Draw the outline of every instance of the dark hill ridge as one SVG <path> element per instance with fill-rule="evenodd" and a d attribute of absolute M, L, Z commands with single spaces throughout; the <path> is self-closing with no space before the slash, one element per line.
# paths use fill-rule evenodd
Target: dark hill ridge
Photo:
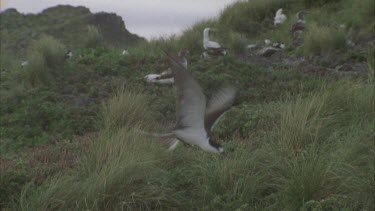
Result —
<path fill-rule="evenodd" d="M 117 48 L 125 48 L 145 40 L 137 35 L 131 33 L 126 29 L 125 24 L 121 17 L 113 13 L 99 12 L 101 13 L 91 13 L 88 8 L 81 6 L 75 7 L 67 5 L 61 5 L 49 8 L 44 10 L 38 14 L 22 14 L 14 9 L 8 9 L 0 14 L 1 22 L 1 38 L 2 50 L 9 51 L 22 55 L 27 47 L 30 41 L 36 38 L 42 34 L 49 34 L 62 41 L 69 48 L 73 49 L 81 46 L 85 38 L 87 26 L 92 25 L 96 26 L 102 34 L 107 45 Z"/>

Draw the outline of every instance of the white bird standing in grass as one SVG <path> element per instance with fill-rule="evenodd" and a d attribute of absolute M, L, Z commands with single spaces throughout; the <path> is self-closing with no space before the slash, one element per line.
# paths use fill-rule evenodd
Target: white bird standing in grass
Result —
<path fill-rule="evenodd" d="M 271 46 L 272 42 L 270 41 L 272 40 L 266 39 L 264 41 L 264 46 L 266 47 Z"/>
<path fill-rule="evenodd" d="M 203 32 L 203 45 L 204 49 L 208 50 L 210 49 L 214 49 L 221 48 L 220 44 L 216 42 L 210 40 L 209 36 L 209 32 L 210 30 L 214 30 L 215 29 L 205 28 Z"/>
<path fill-rule="evenodd" d="M 282 13 L 283 9 L 281 7 L 279 10 L 278 9 L 274 18 L 274 26 L 276 26 L 280 25 L 286 21 L 287 17 L 286 15 Z"/>
<path fill-rule="evenodd" d="M 21 67 L 24 68 L 24 67 L 29 65 L 29 61 L 25 60 L 21 62 Z"/>
<path fill-rule="evenodd" d="M 178 139 L 169 147 L 174 149 L 179 141 L 186 143 L 199 146 L 202 150 L 213 153 L 221 153 L 225 150 L 219 144 L 215 142 L 211 129 L 224 113 L 230 109 L 233 103 L 236 92 L 234 88 L 228 87 L 220 89 L 208 103 L 202 89 L 198 83 L 193 77 L 191 73 L 184 67 L 176 56 L 167 55 L 171 62 L 173 75 L 175 80 L 175 84 L 177 95 L 176 112 L 177 122 L 172 132 L 164 134 L 149 134 L 152 136 L 159 138 L 174 138 Z"/>
<path fill-rule="evenodd" d="M 122 55 L 129 55 L 129 51 L 126 49 L 124 49 L 122 53 Z"/>
<path fill-rule="evenodd" d="M 203 57 L 209 57 L 207 56 L 208 54 L 215 55 L 226 55 L 227 52 L 226 52 L 225 48 L 222 48 L 220 44 L 216 42 L 210 40 L 209 35 L 210 30 L 214 31 L 216 29 L 205 28 L 203 32 L 203 46 L 206 51 L 207 49 L 207 52 L 203 53 Z"/>
<path fill-rule="evenodd" d="M 69 50 L 66 55 L 66 58 L 71 59 L 73 58 L 73 52 Z"/>

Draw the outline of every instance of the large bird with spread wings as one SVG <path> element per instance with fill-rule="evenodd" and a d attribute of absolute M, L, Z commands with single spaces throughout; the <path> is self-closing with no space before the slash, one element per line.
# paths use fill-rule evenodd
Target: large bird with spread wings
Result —
<path fill-rule="evenodd" d="M 221 89 L 212 97 L 208 103 L 201 87 L 193 77 L 190 71 L 187 70 L 177 56 L 166 53 L 171 63 L 171 67 L 174 79 L 177 96 L 176 111 L 177 122 L 172 132 L 170 133 L 158 135 L 154 134 L 155 137 L 162 138 L 176 138 L 170 148 L 174 148 L 179 141 L 189 144 L 196 145 L 205 151 L 215 153 L 221 153 L 224 151 L 221 145 L 215 141 L 212 133 L 212 129 L 214 125 L 224 113 L 230 109 L 234 101 L 236 90 L 232 87 L 225 87 Z"/>

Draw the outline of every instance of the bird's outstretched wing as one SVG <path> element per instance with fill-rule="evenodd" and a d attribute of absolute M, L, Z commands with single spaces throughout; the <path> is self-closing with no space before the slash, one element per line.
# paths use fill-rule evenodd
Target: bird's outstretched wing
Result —
<path fill-rule="evenodd" d="M 204 120 L 206 105 L 206 99 L 200 86 L 189 71 L 186 71 L 186 68 L 182 64 L 178 57 L 165 52 L 169 59 L 170 60 L 175 82 L 175 84 L 177 95 L 176 111 L 177 121 L 176 129 L 185 128 L 190 127 L 191 128 L 204 129 Z"/>
<path fill-rule="evenodd" d="M 236 90 L 232 87 L 225 87 L 221 89 L 220 89 L 210 100 L 208 104 L 205 116 L 205 127 L 206 131 L 210 131 L 214 125 L 225 112 L 230 109 L 234 101 Z"/>

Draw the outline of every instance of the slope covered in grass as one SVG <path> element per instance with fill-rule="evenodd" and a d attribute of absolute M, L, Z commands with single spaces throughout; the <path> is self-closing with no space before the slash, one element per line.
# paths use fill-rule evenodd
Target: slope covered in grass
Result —
<path fill-rule="evenodd" d="M 94 26 L 98 28 L 105 38 L 106 44 L 112 47 L 121 48 L 126 48 L 145 40 L 134 34 L 132 34 L 126 29 L 125 24 L 122 18 L 112 13 L 98 13 L 94 14 L 88 9 L 84 7 L 76 7 L 65 5 L 60 5 L 45 10 L 38 14 L 22 14 L 14 9 L 9 9 L 0 13 L 1 23 L 1 46 L 2 54 L 15 54 L 20 57 L 25 55 L 24 52 L 27 48 L 32 40 L 39 38 L 41 35 L 46 34 L 54 37 L 67 45 L 69 49 L 76 49 L 82 47 L 87 37 L 82 37 L 82 34 L 85 34 L 87 26 Z"/>
<path fill-rule="evenodd" d="M 342 82 L 327 87 L 316 93 L 307 97 L 300 97 L 295 100 L 279 101 L 268 112 L 274 113 L 273 126 L 266 136 L 258 135 L 254 129 L 250 128 L 248 132 L 257 135 L 240 139 L 232 137 L 223 144 L 228 153 L 223 156 L 213 155 L 194 148 L 182 146 L 172 152 L 163 151 L 155 140 L 150 140 L 136 133 L 134 129 L 154 124 L 153 120 L 145 119 L 147 115 L 147 100 L 137 93 L 121 92 L 105 107 L 104 117 L 122 116 L 121 121 L 113 117 L 105 121 L 105 125 L 85 156 L 75 168 L 57 177 L 52 178 L 35 192 L 31 188 L 23 193 L 21 206 L 32 210 L 49 209 L 92 209 L 96 210 L 135 209 L 204 209 L 212 210 L 223 209 L 301 209 L 340 209 L 345 208 L 370 210 L 374 208 L 374 166 L 371 157 L 375 156 L 374 135 L 374 84 Z M 226 120 L 231 119 L 233 115 L 227 115 Z"/>
<path fill-rule="evenodd" d="M 110 41 L 99 27 L 82 28 L 82 36 L 89 39 L 76 45 L 70 40 L 60 39 L 58 35 L 33 37 L 27 50 L 21 52 L 30 62 L 30 66 L 21 69 L 17 55 L 1 53 L 1 66 L 7 68 L 1 72 L 0 109 L 1 137 L 0 142 L 0 207 L 11 210 L 148 210 L 152 209 L 173 210 L 269 210 L 313 210 L 374 210 L 374 159 L 375 155 L 374 136 L 374 84 L 373 9 L 373 1 L 364 0 L 357 4 L 352 0 L 296 1 L 254 0 L 235 3 L 224 10 L 219 18 L 198 23 L 184 32 L 181 36 L 141 43 L 129 49 L 130 55 L 122 56 L 119 50 L 109 48 L 104 43 Z M 215 125 L 214 132 L 225 147 L 224 156 L 211 155 L 194 147 L 181 145 L 174 151 L 168 151 L 157 141 L 138 133 L 138 130 L 154 131 L 171 129 L 175 120 L 175 93 L 173 87 L 148 84 L 142 78 L 147 74 L 160 72 L 170 67 L 161 50 L 167 46 L 175 51 L 189 49 L 189 69 L 200 84 L 208 98 L 220 87 L 230 83 L 238 89 L 234 107 Z M 292 60 L 297 56 L 306 62 L 299 66 L 289 65 L 285 62 L 271 63 L 272 58 L 252 59 L 244 46 L 251 43 L 262 43 L 265 38 L 286 43 L 287 47 L 279 61 Z M 336 77 L 306 74 L 306 67 L 315 62 L 319 68 L 332 65 L 326 55 L 340 58 L 342 62 L 332 67 L 355 63 L 365 66 L 365 74 L 344 79 Z M 207 26 L 219 29 L 210 36 L 229 48 L 229 56 L 201 60 L 203 29 Z M 309 11 L 307 18 L 308 28 L 299 47 L 293 48 L 289 26 L 296 21 L 295 13 L 301 10 Z M 272 27 L 274 12 L 282 6 L 289 19 L 279 28 Z M 64 52 L 73 46 L 75 55 L 71 60 L 65 58 Z M 72 22 L 87 18 L 84 10 L 72 17 Z M 14 39 L 29 40 L 31 36 L 20 33 Z M 353 48 L 346 45 L 347 38 L 357 44 Z M 356 7 L 360 12 L 353 12 L 352 7 Z M 316 62 L 308 59 L 317 56 Z M 352 72 L 362 71 L 352 67 Z"/>

